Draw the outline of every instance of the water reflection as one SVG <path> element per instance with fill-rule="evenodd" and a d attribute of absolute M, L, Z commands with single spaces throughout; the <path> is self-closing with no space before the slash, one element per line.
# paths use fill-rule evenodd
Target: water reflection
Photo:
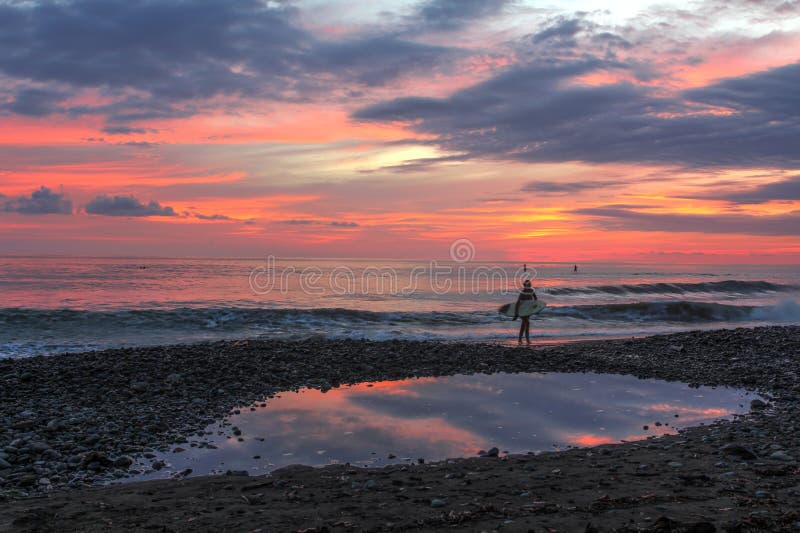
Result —
<path fill-rule="evenodd" d="M 284 393 L 267 401 L 266 407 L 246 408 L 223 423 L 210 426 L 205 437 L 196 437 L 183 452 L 159 453 L 153 461 L 165 460 L 169 465 L 161 471 L 144 473 L 134 479 L 164 477 L 190 467 L 195 475 L 230 470 L 246 470 L 256 473 L 295 463 L 322 465 L 337 462 L 377 466 L 391 462 L 473 456 L 480 450 L 494 447 L 513 453 L 537 452 L 572 446 L 590 446 L 675 432 L 678 428 L 710 421 L 745 412 L 752 394 L 738 389 L 701 387 L 692 389 L 686 384 L 616 375 L 547 373 L 468 375 L 366 383 L 333 389 L 325 393 L 317 390 Z M 146 470 L 151 461 L 139 465 Z M 242 433 L 234 435 L 234 426 Z"/>

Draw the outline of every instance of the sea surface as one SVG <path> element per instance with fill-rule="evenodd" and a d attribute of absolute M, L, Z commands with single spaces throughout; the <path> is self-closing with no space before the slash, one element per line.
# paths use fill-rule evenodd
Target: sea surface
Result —
<path fill-rule="evenodd" d="M 531 279 L 539 297 L 547 301 L 547 308 L 531 322 L 534 342 L 553 342 L 590 338 L 616 338 L 689 330 L 800 323 L 800 265 L 672 265 L 584 263 L 575 272 L 572 264 L 550 263 L 542 264 L 484 263 L 455 256 L 456 260 L 430 261 L 299 259 L 219 259 L 0 257 L 0 358 L 111 348 L 250 338 L 304 339 L 318 335 L 331 338 L 420 339 L 514 342 L 519 323 L 498 315 L 497 307 L 514 300 L 524 278 Z"/>

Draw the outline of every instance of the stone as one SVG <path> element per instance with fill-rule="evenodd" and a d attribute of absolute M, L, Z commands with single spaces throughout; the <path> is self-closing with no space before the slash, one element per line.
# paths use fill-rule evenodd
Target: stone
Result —
<path fill-rule="evenodd" d="M 746 447 L 735 443 L 731 443 L 723 446 L 720 449 L 724 454 L 737 456 L 743 459 L 748 460 L 757 459 L 758 455 L 753 451 Z"/>
<path fill-rule="evenodd" d="M 447 505 L 447 501 L 448 500 L 444 499 L 435 498 L 430 501 L 430 506 L 434 508 L 439 508 L 443 507 Z"/>
<path fill-rule="evenodd" d="M 38 442 L 32 442 L 28 444 L 28 448 L 33 451 L 37 453 L 42 453 L 50 449 L 50 446 L 46 443 L 36 441 Z"/>
<path fill-rule="evenodd" d="M 147 382 L 143 381 L 133 381 L 131 382 L 130 383 L 130 389 L 136 392 L 144 392 L 148 390 L 149 386 Z"/>
<path fill-rule="evenodd" d="M 770 459 L 787 462 L 791 462 L 796 459 L 784 451 L 776 451 L 769 455 Z"/>
<path fill-rule="evenodd" d="M 133 464 L 133 459 L 128 456 L 121 456 L 116 458 L 113 462 L 113 466 L 119 468 L 126 468 L 132 464 Z"/>
<path fill-rule="evenodd" d="M 763 401 L 759 399 L 753 399 L 750 404 L 751 410 L 762 410 L 764 409 L 769 405 Z"/>

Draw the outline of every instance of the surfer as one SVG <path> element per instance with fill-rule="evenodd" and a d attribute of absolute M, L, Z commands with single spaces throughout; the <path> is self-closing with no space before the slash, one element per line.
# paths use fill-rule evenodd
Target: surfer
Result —
<path fill-rule="evenodd" d="M 523 335 L 525 336 L 527 344 L 530 344 L 530 335 L 529 331 L 530 327 L 530 316 L 519 317 L 518 313 L 520 305 L 522 301 L 538 300 L 530 280 L 525 280 L 523 284 L 523 288 L 520 292 L 518 299 L 515 305 L 515 313 L 514 320 L 520 318 L 521 320 L 518 343 L 522 344 Z"/>

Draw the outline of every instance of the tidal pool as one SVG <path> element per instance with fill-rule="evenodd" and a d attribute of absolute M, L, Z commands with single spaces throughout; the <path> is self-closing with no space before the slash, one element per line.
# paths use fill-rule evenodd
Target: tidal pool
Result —
<path fill-rule="evenodd" d="M 324 392 L 312 389 L 285 393 L 244 408 L 226 420 L 208 427 L 204 435 L 189 439 L 182 452 L 155 452 L 155 457 L 138 462 L 136 468 L 142 472 L 130 480 L 166 477 L 190 468 L 193 476 L 237 470 L 258 474 L 291 464 L 321 465 L 347 462 L 359 466 L 379 466 L 390 463 L 475 456 L 479 451 L 497 447 L 504 453 L 536 452 L 641 439 L 747 412 L 754 393 L 739 389 L 706 387 L 692 388 L 683 383 L 608 374 L 536 373 L 509 374 L 497 373 L 387 381 L 344 386 Z M 152 463 L 162 461 L 160 470 L 152 471 Z"/>

